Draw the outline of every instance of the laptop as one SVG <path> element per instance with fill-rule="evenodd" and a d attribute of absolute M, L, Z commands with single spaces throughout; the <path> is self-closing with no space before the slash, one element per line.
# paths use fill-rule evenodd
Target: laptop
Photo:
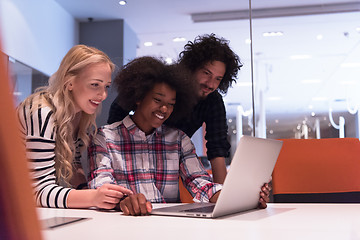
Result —
<path fill-rule="evenodd" d="M 221 191 L 218 198 L 217 203 L 190 203 L 153 209 L 151 213 L 153 215 L 180 216 L 206 218 L 214 218 L 226 215 L 232 214 L 257 208 L 259 202 L 261 187 L 270 180 L 276 162 L 282 146 L 282 141 L 270 139 L 265 139 L 248 136 L 242 136 L 239 142 L 234 155 L 228 172 Z"/>

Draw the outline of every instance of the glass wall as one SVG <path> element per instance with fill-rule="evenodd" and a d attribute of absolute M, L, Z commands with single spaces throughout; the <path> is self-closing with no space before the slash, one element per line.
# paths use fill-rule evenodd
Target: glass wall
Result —
<path fill-rule="evenodd" d="M 229 40 L 232 48 L 240 57 L 244 65 L 239 74 L 237 83 L 232 87 L 224 97 L 226 105 L 229 129 L 229 137 L 234 151 L 237 141 L 242 134 L 274 139 L 295 138 L 322 138 L 359 137 L 359 126 L 358 107 L 360 100 L 358 96 L 359 88 L 358 78 L 360 69 L 359 55 L 360 27 L 359 20 L 360 16 L 355 3 L 333 4 L 332 1 L 314 1 L 310 3 L 298 2 L 279 2 L 266 3 L 258 0 L 254 0 L 250 2 L 253 7 L 251 22 L 249 18 L 249 9 L 241 2 L 234 11 L 222 11 L 203 14 L 202 22 L 196 24 L 200 30 L 187 32 L 186 40 L 192 40 L 198 35 L 212 32 Z M 164 45 L 159 44 L 152 47 L 156 52 L 140 47 L 140 54 L 161 53 Z M 173 52 L 164 52 L 163 57 L 177 56 L 183 47 L 184 43 L 179 41 Z M 162 33 L 163 40 L 169 37 L 172 33 Z M 221 6 L 225 10 L 229 2 L 225 1 Z M 221 16 L 222 20 L 215 20 L 219 12 Z M 251 93 L 254 86 L 254 97 Z M 313 4 L 303 6 L 299 4 Z M 253 103 L 256 108 L 253 112 Z M 210 22 L 211 26 L 205 25 Z"/>
<path fill-rule="evenodd" d="M 216 12 L 202 15 L 210 18 L 195 22 L 195 17 L 214 9 L 214 1 L 199 8 L 193 7 L 189 13 L 186 1 L 177 3 L 177 7 L 191 17 L 194 23 L 191 29 L 183 29 L 181 24 L 175 24 L 172 32 L 165 31 L 151 32 L 139 35 L 140 42 L 137 51 L 137 55 L 155 55 L 174 60 L 177 59 L 187 41 L 192 41 L 199 35 L 213 33 L 230 41 L 230 46 L 240 57 L 244 65 L 239 73 L 237 83 L 232 86 L 224 97 L 226 106 L 229 129 L 229 138 L 234 149 L 239 138 L 242 134 L 274 139 L 291 138 L 320 138 L 359 137 L 359 121 L 358 110 L 360 103 L 359 85 L 360 67 L 360 14 L 351 3 L 331 4 L 332 1 L 311 1 L 312 5 L 297 6 L 293 4 L 306 4 L 300 1 L 297 3 L 291 2 L 251 0 L 251 21 L 248 1 L 237 1 L 235 9 L 232 1 L 223 1 L 217 8 L 223 19 L 216 20 Z M 37 87 L 46 84 L 47 76 L 16 61 L 10 59 L 9 66 L 12 71 L 11 78 L 14 85 L 14 95 L 17 103 L 23 99 Z M 195 140 L 196 148 L 202 153 L 203 142 Z M 154 40 L 152 47 L 145 47 L 144 39 Z M 200 131 L 199 139 L 204 138 Z M 278 7 L 285 4 L 288 7 Z M 178 39 L 172 39 L 178 34 Z"/>
<path fill-rule="evenodd" d="M 279 16 L 279 9 L 269 10 L 270 16 L 263 18 L 256 18 L 256 10 L 253 11 L 252 28 L 253 74 L 255 93 L 255 127 L 252 123 L 249 106 L 234 113 L 232 104 L 227 104 L 228 112 L 229 134 L 232 139 L 236 139 L 236 133 L 253 134 L 254 128 L 256 136 L 276 139 L 293 138 L 320 138 L 359 137 L 359 122 L 358 110 L 360 103 L 360 29 L 360 12 L 308 14 L 318 10 L 314 8 L 287 8 L 287 12 L 295 12 L 294 16 Z M 236 101 L 236 96 L 242 95 L 243 87 L 236 86 L 230 91 L 234 96 L 226 96 L 227 102 L 231 103 Z M 256 0 L 251 1 L 256 4 Z M 327 9 L 326 4 L 323 9 Z"/>
<path fill-rule="evenodd" d="M 2 53 L 2 54 L 6 59 L 6 63 L 8 64 L 9 78 L 12 84 L 14 98 L 14 102 L 16 106 L 28 96 L 35 91 L 35 89 L 41 86 L 47 85 L 48 80 L 48 76 L 31 67 L 24 64 L 16 60 L 11 57 L 7 56 Z"/>

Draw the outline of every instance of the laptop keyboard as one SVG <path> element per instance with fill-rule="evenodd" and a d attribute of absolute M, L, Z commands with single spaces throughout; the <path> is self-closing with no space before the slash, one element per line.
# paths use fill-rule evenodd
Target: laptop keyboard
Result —
<path fill-rule="evenodd" d="M 216 205 L 211 205 L 213 206 L 207 206 L 195 208 L 182 210 L 181 212 L 195 212 L 210 213 L 212 212 L 215 206 Z"/>

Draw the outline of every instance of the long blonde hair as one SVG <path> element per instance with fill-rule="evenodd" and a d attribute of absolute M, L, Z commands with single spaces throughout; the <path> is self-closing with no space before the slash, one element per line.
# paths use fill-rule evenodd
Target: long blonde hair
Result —
<path fill-rule="evenodd" d="M 32 107 L 31 111 L 36 111 L 39 107 L 49 106 L 54 111 L 54 121 L 56 129 L 55 165 L 57 182 L 62 181 L 68 185 L 73 175 L 73 161 L 75 154 L 75 145 L 73 137 L 74 131 L 72 123 L 75 117 L 76 113 L 74 100 L 71 92 L 68 88 L 71 81 L 87 66 L 94 63 L 108 63 L 112 71 L 114 71 L 115 66 L 107 55 L 103 52 L 95 48 L 82 45 L 76 45 L 70 49 L 63 59 L 57 71 L 49 78 L 48 85 L 40 88 L 25 101 L 21 105 L 27 104 L 29 101 L 33 101 Z M 96 133 L 96 124 L 95 119 L 97 113 L 89 115 L 82 111 L 77 138 L 78 136 L 84 143 L 83 149 L 87 147 L 89 142 L 90 137 Z"/>

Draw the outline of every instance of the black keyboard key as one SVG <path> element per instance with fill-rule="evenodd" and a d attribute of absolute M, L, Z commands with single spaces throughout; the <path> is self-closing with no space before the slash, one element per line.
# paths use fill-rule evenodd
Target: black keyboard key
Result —
<path fill-rule="evenodd" d="M 195 212 L 210 213 L 212 212 L 215 206 L 216 205 L 211 205 L 213 206 L 206 206 L 197 208 L 189 209 L 182 210 L 181 212 Z"/>

